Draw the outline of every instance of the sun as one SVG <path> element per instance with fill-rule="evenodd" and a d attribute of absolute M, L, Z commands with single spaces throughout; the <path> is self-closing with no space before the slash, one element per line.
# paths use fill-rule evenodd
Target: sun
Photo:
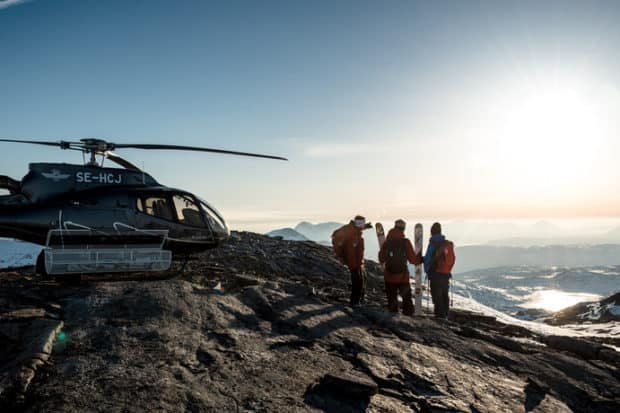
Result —
<path fill-rule="evenodd" d="M 576 85 L 554 83 L 546 86 L 530 87 L 514 91 L 512 95 L 506 98 L 498 110 L 496 130 L 496 140 L 498 161 L 505 173 L 503 179 L 508 177 L 511 188 L 523 195 L 539 195 L 566 192 L 578 185 L 585 184 L 591 177 L 591 167 L 599 154 L 601 137 L 605 136 L 605 120 L 601 118 L 597 100 Z"/>

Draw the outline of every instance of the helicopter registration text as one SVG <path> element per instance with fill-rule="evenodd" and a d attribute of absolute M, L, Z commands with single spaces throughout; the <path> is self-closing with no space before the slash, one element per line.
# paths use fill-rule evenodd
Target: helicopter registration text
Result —
<path fill-rule="evenodd" d="M 102 173 L 80 172 L 76 172 L 76 183 L 99 183 L 114 184 L 118 184 L 122 183 L 122 175 L 113 173 Z"/>

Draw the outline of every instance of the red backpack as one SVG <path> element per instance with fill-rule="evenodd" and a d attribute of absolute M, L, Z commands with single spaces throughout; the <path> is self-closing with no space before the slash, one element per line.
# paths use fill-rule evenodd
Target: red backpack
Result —
<path fill-rule="evenodd" d="M 351 236 L 351 225 L 349 224 L 341 227 L 334 231 L 332 235 L 332 245 L 335 253 L 338 258 L 345 259 L 345 249 L 346 243 Z"/>
<path fill-rule="evenodd" d="M 445 274 L 450 274 L 454 265 L 456 260 L 454 250 L 454 246 L 452 242 L 447 240 L 445 240 L 438 243 L 432 243 L 436 246 L 432 256 L 430 264 L 430 270 L 434 272 Z"/>

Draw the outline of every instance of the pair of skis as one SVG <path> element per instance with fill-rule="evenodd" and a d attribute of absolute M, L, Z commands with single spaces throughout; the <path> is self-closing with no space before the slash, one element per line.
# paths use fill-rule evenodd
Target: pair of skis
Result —
<path fill-rule="evenodd" d="M 414 293 L 415 302 L 414 309 L 414 315 L 418 316 L 422 316 L 422 291 L 421 268 L 421 263 L 415 266 L 414 284 L 415 282 Z M 421 223 L 417 223 L 414 228 L 414 249 L 416 254 L 421 254 L 423 247 L 423 228 Z M 376 223 L 375 227 L 380 249 L 383 245 L 386 239 L 384 229 L 381 223 Z"/>

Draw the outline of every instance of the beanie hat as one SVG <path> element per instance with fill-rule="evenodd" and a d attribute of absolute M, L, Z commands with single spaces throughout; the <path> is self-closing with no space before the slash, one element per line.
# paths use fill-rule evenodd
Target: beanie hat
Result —
<path fill-rule="evenodd" d="M 364 228 L 366 224 L 365 217 L 361 216 L 362 215 L 357 215 L 354 219 L 353 221 L 355 226 L 362 229 Z"/>
<path fill-rule="evenodd" d="M 435 222 L 431 227 L 431 235 L 437 235 L 441 234 L 442 231 L 441 224 L 437 222 Z"/>
<path fill-rule="evenodd" d="M 396 220 L 394 225 L 396 229 L 397 228 L 403 230 L 405 230 L 406 226 L 406 222 L 404 220 L 400 219 L 399 219 L 397 220 Z"/>

